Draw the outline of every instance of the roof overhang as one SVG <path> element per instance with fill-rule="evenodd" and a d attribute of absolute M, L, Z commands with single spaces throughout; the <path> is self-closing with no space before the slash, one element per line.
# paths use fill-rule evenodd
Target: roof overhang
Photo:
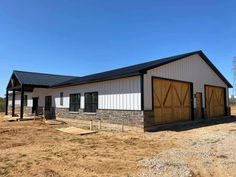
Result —
<path fill-rule="evenodd" d="M 24 91 L 31 92 L 32 92 L 34 88 L 49 88 L 49 86 L 41 85 L 24 84 L 19 79 L 15 73 L 13 71 L 13 74 L 12 74 L 7 86 L 7 90 L 10 91 L 21 91 L 23 87 Z"/>

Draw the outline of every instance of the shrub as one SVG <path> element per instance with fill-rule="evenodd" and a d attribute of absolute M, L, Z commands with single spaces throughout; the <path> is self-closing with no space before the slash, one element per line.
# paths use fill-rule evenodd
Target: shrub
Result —
<path fill-rule="evenodd" d="M 2 98 L 0 98 L 0 112 L 4 112 L 5 110 L 5 100 Z"/>

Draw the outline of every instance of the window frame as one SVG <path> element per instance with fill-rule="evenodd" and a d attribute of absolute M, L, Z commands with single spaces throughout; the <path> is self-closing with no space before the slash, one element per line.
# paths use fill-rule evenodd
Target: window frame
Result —
<path fill-rule="evenodd" d="M 81 107 L 81 94 L 79 93 L 71 93 L 73 94 L 69 94 L 69 112 L 78 112 Z M 71 100 L 72 102 L 71 96 L 73 96 L 74 95 L 78 95 L 78 102 L 75 102 L 72 103 Z M 78 110 L 76 110 L 76 104 L 77 103 L 78 105 Z M 72 104 L 74 104 L 75 104 L 75 105 L 73 105 L 74 109 L 72 111 Z"/>
<path fill-rule="evenodd" d="M 85 93 L 84 94 L 84 112 L 89 113 L 96 113 L 96 112 L 98 108 L 99 99 L 98 101 L 99 98 L 99 96 L 98 92 L 87 92 Z M 92 101 L 90 103 L 86 103 L 87 99 L 86 101 L 86 96 L 87 94 L 91 95 L 96 94 L 97 97 L 96 101 L 97 100 L 96 102 L 93 101 L 92 97 L 91 99 Z M 87 106 L 89 105 L 90 107 Z"/>
<path fill-rule="evenodd" d="M 63 106 L 64 104 L 64 92 L 60 92 L 60 106 Z"/>

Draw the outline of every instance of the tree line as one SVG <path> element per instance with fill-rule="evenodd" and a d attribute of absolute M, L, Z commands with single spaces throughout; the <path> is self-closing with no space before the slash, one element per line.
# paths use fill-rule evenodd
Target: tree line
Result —
<path fill-rule="evenodd" d="M 5 99 L 0 97 L 0 112 L 4 112 L 5 110 Z"/>

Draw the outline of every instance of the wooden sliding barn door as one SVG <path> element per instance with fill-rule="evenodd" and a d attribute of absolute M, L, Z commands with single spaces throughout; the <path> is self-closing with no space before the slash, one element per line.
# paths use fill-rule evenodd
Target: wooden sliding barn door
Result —
<path fill-rule="evenodd" d="M 205 91 L 206 107 L 207 117 L 211 118 L 212 117 L 217 117 L 224 116 L 225 114 L 225 107 L 226 105 L 225 100 L 226 98 L 225 89 L 220 87 L 209 86 L 205 86 Z"/>
<path fill-rule="evenodd" d="M 153 78 L 153 102 L 155 121 L 156 124 L 161 124 L 170 123 L 174 122 L 191 120 L 192 111 L 191 94 L 191 85 L 190 83 L 175 81 L 156 78 Z"/>

